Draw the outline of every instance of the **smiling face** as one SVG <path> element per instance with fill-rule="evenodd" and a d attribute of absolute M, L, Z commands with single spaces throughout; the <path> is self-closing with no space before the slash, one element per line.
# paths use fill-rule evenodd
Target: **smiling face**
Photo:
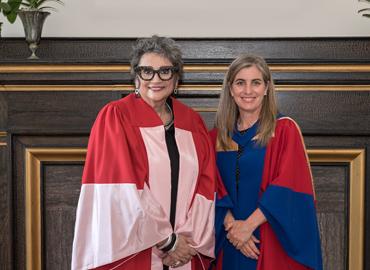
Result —
<path fill-rule="evenodd" d="M 159 107 L 164 105 L 167 98 L 170 96 L 177 85 L 177 75 L 173 76 L 170 80 L 164 81 L 160 79 L 157 73 L 155 73 L 153 78 L 148 81 L 142 79 L 138 75 L 136 79 L 139 87 L 141 97 L 150 105 L 154 108 Z M 168 67 L 173 66 L 169 59 L 159 54 L 155 53 L 145 53 L 141 58 L 138 66 L 152 67 L 155 71 L 163 67 Z"/>
<path fill-rule="evenodd" d="M 230 86 L 230 93 L 239 109 L 240 114 L 243 115 L 254 116 L 258 118 L 262 107 L 264 96 L 267 92 L 267 86 L 263 79 L 262 73 L 259 70 L 255 65 L 245 68 L 241 69 L 236 75 L 233 81 Z"/>

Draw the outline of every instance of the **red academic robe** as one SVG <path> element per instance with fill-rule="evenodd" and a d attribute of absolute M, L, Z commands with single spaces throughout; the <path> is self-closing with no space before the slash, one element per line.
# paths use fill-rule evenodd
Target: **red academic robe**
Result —
<path fill-rule="evenodd" d="M 302 136 L 299 128 L 293 120 L 287 117 L 279 117 L 274 134 L 266 147 L 262 148 L 252 144 L 250 152 L 246 151 L 245 155 L 253 156 L 256 152 L 264 156 L 261 176 L 260 193 L 255 204 L 261 209 L 267 220 L 260 228 L 260 254 L 256 266 L 244 268 L 240 265 L 243 260 L 239 263 L 234 263 L 235 268 L 230 266 L 223 254 L 223 248 L 225 244 L 225 232 L 223 226 L 223 220 L 226 212 L 225 207 L 229 206 L 222 201 L 217 203 L 216 212 L 216 227 L 221 227 L 217 239 L 217 269 L 233 269 L 282 270 L 304 270 L 309 269 L 322 270 L 322 263 L 320 241 L 315 208 L 315 197 L 311 172 Z M 236 161 L 236 154 L 231 153 L 237 151 L 238 147 L 234 141 L 235 147 L 230 152 L 218 149 L 217 160 L 220 169 L 223 168 L 223 174 L 230 179 L 235 179 L 235 172 L 231 169 Z M 211 133 L 216 146 L 217 129 Z M 257 154 L 251 162 L 257 162 Z M 235 253 L 240 252 L 235 249 Z M 252 179 L 243 179 L 247 181 Z"/>
<path fill-rule="evenodd" d="M 153 109 L 141 99 L 132 94 L 122 99 L 111 103 L 101 110 L 93 126 L 89 141 L 76 220 L 72 259 L 72 270 L 87 269 L 126 269 L 162 270 L 161 252 L 154 247 L 159 242 L 167 238 L 173 231 L 188 237 L 198 253 L 189 263 L 177 269 L 185 270 L 196 269 L 207 269 L 210 259 L 214 257 L 214 201 L 216 172 L 214 154 L 207 130 L 200 116 L 192 110 L 175 99 L 172 99 L 176 141 L 179 152 L 179 178 L 175 225 L 173 230 L 169 221 L 171 185 L 171 173 L 163 123 Z"/>

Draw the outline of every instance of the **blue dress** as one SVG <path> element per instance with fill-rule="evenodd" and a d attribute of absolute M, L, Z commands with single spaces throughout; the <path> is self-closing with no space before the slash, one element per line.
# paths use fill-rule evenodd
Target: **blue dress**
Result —
<path fill-rule="evenodd" d="M 229 195 L 217 196 L 215 225 L 216 231 L 216 252 L 217 260 L 215 265 L 217 270 L 291 270 L 322 269 L 322 263 L 320 241 L 315 208 L 312 178 L 301 133 L 298 126 L 292 119 L 285 117 L 280 117 L 277 122 L 274 135 L 266 146 L 260 146 L 255 139 L 258 128 L 258 122 L 250 128 L 242 132 L 235 130 L 232 136 L 232 142 L 227 149 L 217 149 L 217 164 L 222 181 Z M 226 232 L 223 224 L 226 212 L 230 210 L 236 220 L 246 220 L 258 207 L 268 220 L 254 231 L 254 236 L 261 241 L 257 246 L 260 250 L 258 261 L 245 256 L 226 239 Z M 217 129 L 211 132 L 216 148 L 218 148 L 217 135 Z"/>
<path fill-rule="evenodd" d="M 258 126 L 256 122 L 250 129 L 241 132 L 235 131 L 232 139 L 238 144 L 238 148 L 233 151 L 217 152 L 217 163 L 222 180 L 233 204 L 231 211 L 235 219 L 239 220 L 248 218 L 257 208 L 258 196 L 261 184 L 266 147 L 259 146 L 254 139 Z M 257 260 L 251 259 L 245 256 L 228 241 L 226 240 L 223 247 L 223 269 L 232 269 L 255 270 L 257 266 Z M 255 230 L 254 235 L 259 239 L 259 230 Z"/>

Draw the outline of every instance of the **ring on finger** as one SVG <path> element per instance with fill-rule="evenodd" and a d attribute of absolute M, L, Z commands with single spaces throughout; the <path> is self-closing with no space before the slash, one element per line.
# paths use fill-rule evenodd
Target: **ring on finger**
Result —
<path fill-rule="evenodd" d="M 176 261 L 172 266 L 173 268 L 179 266 L 181 263 L 181 261 Z"/>

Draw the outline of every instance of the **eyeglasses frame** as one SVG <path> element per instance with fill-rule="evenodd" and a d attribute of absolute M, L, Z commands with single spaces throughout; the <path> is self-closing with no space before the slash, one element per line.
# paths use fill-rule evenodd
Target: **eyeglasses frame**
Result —
<path fill-rule="evenodd" d="M 176 72 L 177 74 L 178 70 L 179 69 L 173 66 L 165 66 L 161 67 L 158 69 L 154 69 L 153 67 L 149 66 L 136 66 L 134 70 L 137 75 L 143 80 L 146 81 L 151 81 L 154 77 L 156 73 L 162 81 L 168 81 L 172 79 Z M 149 79 L 145 79 L 141 76 L 141 72 L 144 68 L 148 68 L 153 70 L 153 76 Z M 170 78 L 166 79 L 162 79 L 160 72 L 162 70 L 166 68 L 167 70 L 167 68 L 171 70 L 172 74 L 171 74 Z"/>

